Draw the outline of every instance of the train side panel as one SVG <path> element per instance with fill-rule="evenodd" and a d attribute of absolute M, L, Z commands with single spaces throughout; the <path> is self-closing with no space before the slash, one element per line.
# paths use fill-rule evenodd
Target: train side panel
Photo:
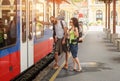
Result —
<path fill-rule="evenodd" d="M 0 59 L 1 63 L 0 61 L 0 81 L 8 81 L 12 78 L 20 73 L 20 57 L 19 59 L 20 55 L 20 52 L 18 51 L 10 54 L 8 54 L 8 55 L 1 58 Z"/>
<path fill-rule="evenodd" d="M 34 61 L 35 63 L 44 57 L 51 52 L 52 52 L 53 45 L 51 44 L 53 44 L 53 40 L 52 39 L 48 39 L 48 40 L 41 42 L 37 44 L 35 44 L 34 49 L 35 49 L 34 52 Z"/>
<path fill-rule="evenodd" d="M 44 34 L 45 35 L 38 40 L 35 40 L 34 51 L 34 63 L 35 63 L 44 57 L 51 52 L 52 52 L 53 48 L 53 41 L 52 34 L 53 34 L 51 29 L 47 28 L 46 30 L 45 28 Z"/>
<path fill-rule="evenodd" d="M 18 11 L 16 16 L 14 16 L 13 20 L 15 18 L 17 22 L 14 26 L 15 28 L 16 26 L 16 39 L 14 43 L 13 41 L 9 39 L 9 34 L 7 34 L 7 38 L 8 37 L 5 42 L 7 43 L 5 43 L 6 45 L 1 49 L 0 50 L 0 81 L 9 81 L 15 77 L 16 75 L 20 74 L 20 31 L 19 27 L 20 29 L 19 17 L 18 16 L 19 12 Z M 6 28 L 10 26 L 9 24 Z M 6 31 L 7 33 L 7 28 Z M 11 21 L 13 21 L 12 19 Z M 16 12 L 15 13 L 16 15 Z"/>

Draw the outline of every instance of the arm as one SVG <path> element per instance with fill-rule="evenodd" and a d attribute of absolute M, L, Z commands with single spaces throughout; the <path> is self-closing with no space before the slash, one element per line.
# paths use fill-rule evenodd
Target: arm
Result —
<path fill-rule="evenodd" d="M 51 25 L 51 23 L 49 22 L 40 21 L 36 19 L 35 20 L 35 21 L 44 25 Z"/>
<path fill-rule="evenodd" d="M 50 22 L 38 21 L 39 22 L 45 25 L 51 25 L 51 23 Z"/>
<path fill-rule="evenodd" d="M 67 32 L 68 28 L 66 27 L 64 27 L 64 39 L 63 37 L 64 41 L 67 37 Z"/>
<path fill-rule="evenodd" d="M 63 44 L 67 43 L 66 42 L 67 36 L 67 32 L 68 28 L 66 27 L 64 27 L 64 35 L 62 43 Z"/>

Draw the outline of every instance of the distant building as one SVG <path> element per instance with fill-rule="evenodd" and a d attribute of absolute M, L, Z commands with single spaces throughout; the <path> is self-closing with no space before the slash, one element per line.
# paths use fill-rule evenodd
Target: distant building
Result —
<path fill-rule="evenodd" d="M 101 25 L 102 23 L 104 26 L 105 22 L 105 15 L 106 17 L 105 13 L 106 15 L 105 10 L 105 6 L 104 2 L 101 2 L 97 0 L 88 0 L 88 13 L 89 11 L 88 15 L 88 19 L 89 23 L 96 23 L 101 21 Z M 116 1 L 116 24 L 119 25 L 120 25 L 120 1 Z M 110 19 L 112 25 L 113 19 L 113 14 L 112 16 L 113 10 L 113 3 L 111 3 L 110 6 L 111 6 L 110 11 Z"/>

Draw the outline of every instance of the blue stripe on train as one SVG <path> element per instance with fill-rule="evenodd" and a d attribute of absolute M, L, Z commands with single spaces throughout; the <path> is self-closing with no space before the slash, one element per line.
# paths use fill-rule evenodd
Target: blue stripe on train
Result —
<path fill-rule="evenodd" d="M 44 31 L 44 36 L 39 39 L 37 39 L 35 38 L 34 42 L 35 44 L 49 39 L 51 37 L 53 37 L 53 33 L 52 29 L 46 28 Z"/>

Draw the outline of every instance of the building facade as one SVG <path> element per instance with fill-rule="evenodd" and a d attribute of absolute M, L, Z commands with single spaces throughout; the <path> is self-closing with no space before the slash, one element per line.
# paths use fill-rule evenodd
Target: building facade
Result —
<path fill-rule="evenodd" d="M 100 25 L 98 24 L 103 25 L 105 25 L 105 20 L 106 14 L 105 10 L 106 11 L 105 7 L 105 3 L 103 2 L 101 2 L 97 0 L 88 0 L 88 10 L 89 14 L 88 12 L 88 18 L 89 24 L 93 24 Z M 120 1 L 116 1 L 116 25 L 120 25 Z M 113 2 L 111 2 L 110 7 L 110 22 L 112 26 L 113 20 Z"/>

